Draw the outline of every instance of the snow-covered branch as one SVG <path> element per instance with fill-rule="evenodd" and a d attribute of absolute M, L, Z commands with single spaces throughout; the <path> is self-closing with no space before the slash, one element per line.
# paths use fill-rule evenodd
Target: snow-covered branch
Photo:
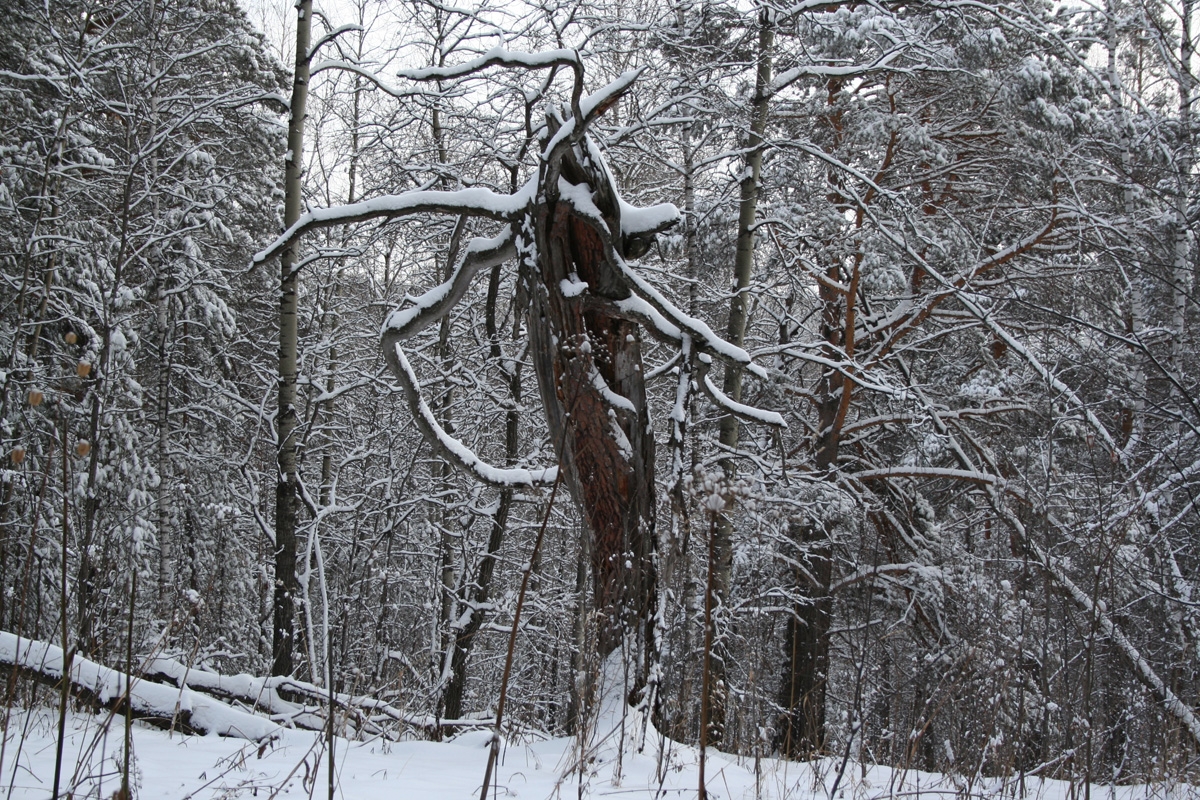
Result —
<path fill-rule="evenodd" d="M 498 236 L 490 239 L 474 238 L 468 242 L 465 254 L 448 280 L 416 298 L 410 299 L 410 305 L 392 311 L 385 320 L 382 333 L 383 345 L 385 352 L 397 342 L 409 338 L 442 318 L 463 297 L 475 275 L 482 269 L 493 267 L 515 256 L 512 228 L 508 228 Z"/>
<path fill-rule="evenodd" d="M 459 65 L 438 67 L 434 66 L 400 70 L 397 75 L 416 81 L 447 80 L 467 76 L 494 66 L 529 70 L 562 67 L 573 69 L 582 69 L 582 64 L 577 50 L 562 49 L 533 53 L 514 51 L 498 46 L 487 51 L 478 57 Z"/>
<path fill-rule="evenodd" d="M 568 68 L 572 70 L 574 78 L 571 103 L 573 116 L 576 120 L 585 119 L 585 114 L 581 113 L 581 100 L 583 88 L 583 64 L 578 52 L 574 50 L 561 49 L 535 53 L 512 51 L 498 45 L 478 57 L 459 65 L 444 67 L 429 67 L 401 70 L 398 75 L 417 81 L 448 80 L 467 76 L 494 66 L 500 66 L 512 69 L 531 70 L 553 68 Z"/>
<path fill-rule="evenodd" d="M 553 485 L 557 474 L 557 467 L 532 470 L 521 468 L 497 468 L 483 461 L 463 443 L 449 434 L 439 423 L 420 392 L 419 382 L 400 345 L 398 336 L 388 338 L 392 343 L 385 351 L 385 356 L 394 374 L 400 382 L 417 426 L 442 457 L 452 464 L 487 484 L 502 487 L 525 487 Z"/>
<path fill-rule="evenodd" d="M 869 64 L 825 65 L 808 64 L 795 67 L 779 74 L 772 83 L 770 90 L 771 95 L 777 94 L 803 77 L 836 78 L 853 78 L 890 68 L 891 63 L 905 51 L 907 47 L 898 47 L 885 53 Z"/>
<path fill-rule="evenodd" d="M 385 195 L 346 205 L 315 209 L 301 216 L 293 225 L 266 248 L 254 255 L 253 262 L 260 263 L 277 255 L 292 241 L 311 230 L 339 225 L 352 224 L 377 219 L 389 220 L 420 213 L 443 213 L 487 218 L 503 221 L 510 221 L 518 216 L 533 198 L 537 181 L 531 181 L 515 194 L 500 194 L 480 186 L 452 191 L 416 190 L 395 195 Z"/>
<path fill-rule="evenodd" d="M 326 716 L 330 693 L 327 688 L 288 676 L 260 677 L 248 674 L 229 675 L 189 667 L 178 660 L 161 656 L 150 659 L 144 670 L 147 676 L 169 683 L 185 691 L 203 693 L 245 704 L 270 715 L 272 719 L 284 725 L 311 730 L 323 730 L 329 724 Z M 334 691 L 332 695 L 335 704 L 361 732 L 373 735 L 387 735 L 385 725 L 390 723 L 430 730 L 438 726 L 462 726 L 486 724 L 486 720 L 435 720 L 430 716 L 409 714 L 377 698 Z"/>
<path fill-rule="evenodd" d="M 708 369 L 712 362 L 711 357 L 706 353 L 700 353 L 697 357 L 698 366 L 697 371 L 701 387 L 706 395 L 719 407 L 730 413 L 747 421 L 783 428 L 788 427 L 783 417 L 778 413 L 761 409 L 738 402 L 729 397 L 718 387 L 714 384 L 708 374 Z"/>

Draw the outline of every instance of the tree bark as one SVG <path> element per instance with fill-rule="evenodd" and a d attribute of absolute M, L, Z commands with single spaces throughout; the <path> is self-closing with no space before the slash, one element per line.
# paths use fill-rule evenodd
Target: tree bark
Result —
<path fill-rule="evenodd" d="M 300 240 L 298 236 L 290 241 L 281 253 L 280 330 L 277 425 L 278 437 L 278 462 L 274 556 L 275 571 L 273 617 L 272 675 L 290 675 L 294 670 L 293 654 L 295 637 L 294 614 L 298 586 L 296 572 L 296 535 L 298 506 L 296 381 L 298 369 L 298 283 L 296 271 Z M 288 146 L 285 169 L 285 229 L 290 228 L 300 217 L 302 202 L 302 173 L 303 131 L 308 88 L 312 0 L 300 0 L 297 7 L 296 58 L 288 130 Z"/>
<path fill-rule="evenodd" d="M 1173 237 L 1174 253 L 1171 281 L 1172 295 L 1171 346 L 1171 367 L 1178 374 L 1183 366 L 1185 350 L 1187 308 L 1192 288 L 1192 262 L 1189 214 L 1193 181 L 1192 120 L 1193 86 L 1196 81 L 1191 69 L 1195 51 L 1195 45 L 1192 36 L 1192 17 L 1194 6 L 1193 0 L 1183 0 L 1180 9 L 1181 19 L 1178 86 L 1179 100 L 1179 138 L 1177 164 L 1178 186 L 1174 203 Z M 1172 393 L 1178 395 L 1178 387 Z"/>
<path fill-rule="evenodd" d="M 797 549 L 796 557 L 805 570 L 796 569 L 796 584 L 805 595 L 795 603 L 787 622 L 785 637 L 785 676 L 779 704 L 784 709 L 776 735 L 776 750 L 789 757 L 800 758 L 818 754 L 825 744 L 825 701 L 829 659 L 829 634 L 832 600 L 829 591 L 832 569 L 830 541 L 827 533 L 806 521 L 791 524 L 789 534 Z"/>
<path fill-rule="evenodd" d="M 795 601 L 785 635 L 785 668 L 779 703 L 783 709 L 775 741 L 776 749 L 789 757 L 802 758 L 821 753 L 825 743 L 825 706 L 829 659 L 829 630 L 833 605 L 829 592 L 832 575 L 832 543 L 825 527 L 812 519 L 790 524 L 790 538 L 796 548 L 795 561 L 804 567 L 795 569 Z M 851 361 L 854 355 L 855 301 L 857 295 L 859 254 L 847 290 L 835 289 L 842 281 L 842 268 L 837 262 L 827 266 L 828 281 L 821 282 L 818 292 L 822 310 L 820 329 L 826 356 L 833 361 Z M 815 394 L 818 417 L 814 445 L 814 471 L 821 476 L 836 470 L 841 433 L 854 389 L 841 370 L 827 369 L 822 375 Z M 843 210 L 849 209 L 839 189 L 840 174 L 831 171 L 829 200 Z M 841 86 L 839 79 L 829 81 L 829 102 L 832 107 Z M 841 130 L 840 111 L 831 108 L 830 121 L 835 130 Z"/>
<path fill-rule="evenodd" d="M 608 261 L 601 233 L 568 202 L 558 199 L 557 186 L 546 186 L 547 200 L 535 210 L 536 263 L 522 262 L 521 270 L 530 301 L 528 315 L 533 361 L 550 431 L 568 489 L 580 509 L 592 543 L 593 603 L 599 613 L 598 652 L 602 659 L 619 647 L 625 634 L 640 632 L 639 652 L 644 658 L 649 651 L 647 629 L 654 607 L 654 440 L 650 431 L 641 361 L 639 324 L 623 317 L 613 303 L 631 294 L 617 268 Z M 560 165 L 563 180 L 592 189 L 594 201 L 607 218 L 609 231 L 620 231 L 618 204 L 603 181 L 591 178 L 570 153 Z M 583 281 L 588 291 L 568 296 L 561 287 Z"/>

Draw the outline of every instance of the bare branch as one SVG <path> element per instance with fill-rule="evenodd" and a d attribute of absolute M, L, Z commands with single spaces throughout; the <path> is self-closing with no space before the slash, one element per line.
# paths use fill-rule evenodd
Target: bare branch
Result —
<path fill-rule="evenodd" d="M 315 44 L 310 47 L 307 57 L 310 61 L 320 48 L 333 41 L 342 34 L 350 32 L 363 32 L 362 26 L 353 23 L 341 26 L 327 33 L 318 40 Z"/>

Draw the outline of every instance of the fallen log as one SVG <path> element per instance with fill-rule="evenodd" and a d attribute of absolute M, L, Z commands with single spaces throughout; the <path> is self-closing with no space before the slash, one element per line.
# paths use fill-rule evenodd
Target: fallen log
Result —
<path fill-rule="evenodd" d="M 69 679 L 73 696 L 89 705 L 122 711 L 128 698 L 133 717 L 154 725 L 187 733 L 221 735 L 263 743 L 279 737 L 281 726 L 262 717 L 233 707 L 219 700 L 188 688 L 161 684 L 109 668 L 76 654 L 71 659 Z M 51 685 L 58 685 L 63 677 L 63 650 L 55 645 L 0 630 L 0 666 L 7 666 Z"/>
<path fill-rule="evenodd" d="M 259 677 L 244 673 L 228 675 L 191 667 L 175 659 L 156 656 L 148 661 L 143 672 L 148 678 L 243 704 L 269 715 L 272 720 L 285 726 L 317 731 L 327 729 L 326 711 L 332 695 L 327 688 L 286 676 Z M 431 715 L 407 713 L 386 702 L 369 696 L 333 691 L 332 696 L 335 713 L 341 715 L 362 734 L 398 738 L 396 733 L 387 729 L 388 724 L 422 730 L 427 736 L 443 728 L 485 727 L 493 723 L 492 719 L 437 719 Z"/>

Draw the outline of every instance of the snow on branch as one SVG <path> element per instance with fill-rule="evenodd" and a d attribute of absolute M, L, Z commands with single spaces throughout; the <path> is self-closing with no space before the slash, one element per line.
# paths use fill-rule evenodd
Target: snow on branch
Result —
<path fill-rule="evenodd" d="M 799 360 L 819 365 L 828 370 L 833 370 L 841 374 L 843 378 L 862 388 L 890 396 L 902 395 L 904 390 L 902 388 L 871 380 L 862 376 L 867 369 L 855 359 L 848 357 L 838 360 L 803 350 L 789 343 L 784 345 L 776 345 L 756 350 L 755 357 L 782 355 Z"/>
<path fill-rule="evenodd" d="M 616 99 L 622 95 L 633 85 L 643 72 L 645 68 L 635 68 L 624 72 L 612 81 L 594 92 L 581 99 L 579 104 L 585 124 L 606 111 Z"/>
<path fill-rule="evenodd" d="M 702 358 L 715 357 L 742 367 L 760 379 L 768 378 L 766 370 L 754 363 L 747 351 L 721 338 L 706 323 L 683 312 L 628 264 L 618 249 L 602 215 L 593 203 L 590 191 L 560 178 L 557 186 L 562 200 L 569 202 L 576 211 L 596 223 L 595 229 L 602 241 L 608 258 L 625 280 L 632 294 L 628 297 L 613 302 L 619 311 L 641 323 L 657 338 L 681 345 L 686 337 Z M 621 237 L 644 237 L 666 229 L 678 222 L 681 214 L 673 204 L 661 204 L 640 210 L 623 201 L 606 168 L 602 170 L 621 211 Z M 705 378 L 705 391 L 713 401 L 730 413 L 747 420 L 787 428 L 782 416 L 733 401 Z M 589 144 L 589 153 L 595 163 L 603 164 L 603 156 Z"/>
<path fill-rule="evenodd" d="M 705 353 L 698 355 L 700 384 L 706 394 L 715 404 L 734 415 L 748 421 L 784 428 L 788 427 L 783 417 L 778 413 L 761 409 L 738 402 L 729 397 L 712 382 L 708 374 L 708 367 L 711 363 L 711 358 Z"/>
<path fill-rule="evenodd" d="M 495 238 L 473 238 L 468 242 L 465 255 L 447 281 L 433 288 L 416 298 L 410 298 L 411 305 L 392 311 L 385 320 L 382 333 L 385 352 L 397 341 L 411 337 L 441 319 L 463 297 L 475 275 L 482 269 L 492 267 L 514 257 L 516 253 L 511 226 Z"/>
<path fill-rule="evenodd" d="M 613 303 L 622 313 L 639 322 L 657 338 L 689 349 L 694 347 L 698 352 L 700 386 L 714 403 L 728 412 L 747 421 L 785 428 L 789 427 L 780 414 L 737 402 L 727 396 L 708 378 L 707 371 L 714 355 L 727 362 L 739 365 L 760 379 L 768 378 L 766 370 L 751 361 L 747 352 L 716 335 L 707 324 L 682 312 L 660 293 L 633 272 L 618 256 L 614 261 L 634 285 L 635 294 Z"/>
<path fill-rule="evenodd" d="M 895 577 L 903 575 L 916 575 L 928 578 L 935 582 L 943 580 L 943 569 L 918 562 L 906 562 L 902 563 L 890 563 L 859 570 L 830 585 L 829 594 L 834 595 L 849 587 L 877 577 Z"/>
<path fill-rule="evenodd" d="M 569 141 L 576 141 L 597 108 L 596 103 L 586 109 L 582 98 L 584 74 L 582 60 L 577 50 L 562 49 L 533 53 L 508 50 L 500 45 L 461 65 L 443 67 L 429 67 L 401 70 L 398 75 L 416 81 L 446 80 L 465 77 L 493 66 L 529 70 L 566 67 L 572 70 L 574 81 L 571 98 L 572 120 L 558 132 L 569 137 Z M 633 70 L 633 75 L 618 92 L 624 92 L 641 71 Z M 600 104 L 598 113 L 602 113 L 607 108 L 607 104 Z M 613 83 L 622 82 L 624 75 Z M 549 154 L 555 148 L 547 148 Z"/>
<path fill-rule="evenodd" d="M 778 75 L 772 83 L 769 94 L 773 95 L 783 90 L 802 77 L 841 78 L 856 77 L 887 68 L 906 48 L 898 47 L 887 52 L 869 64 L 853 64 L 841 66 L 819 65 L 802 65 L 788 70 Z"/>
<path fill-rule="evenodd" d="M 753 362 L 747 351 L 722 339 L 703 321 L 686 314 L 667 299 L 662 293 L 634 271 L 617 253 L 611 252 L 614 262 L 629 282 L 635 297 L 615 302 L 619 309 L 638 318 L 660 338 L 679 341 L 683 332 L 688 335 L 698 350 L 742 366 L 757 377 L 764 379 L 768 376 L 766 370 Z"/>
<path fill-rule="evenodd" d="M 1107 609 L 1074 582 L 1060 561 L 1031 538 L 1023 522 L 1001 501 L 995 488 L 990 485 L 987 489 L 993 507 L 1016 532 L 1023 547 L 1040 567 L 1098 627 L 1101 633 L 1114 644 L 1128 664 L 1136 679 L 1160 700 L 1167 712 L 1185 728 L 1195 744 L 1200 746 L 1200 720 L 1193 709 L 1175 693 L 1129 639 L 1109 614 Z M 1063 527 L 1051 514 L 1046 517 L 1052 525 Z"/>
<path fill-rule="evenodd" d="M 610 406 L 625 413 L 636 415 L 638 410 L 631 400 L 613 391 L 594 364 L 590 367 L 590 379 L 593 386 Z"/>
<path fill-rule="evenodd" d="M 253 257 L 254 263 L 260 263 L 279 254 L 291 241 L 311 230 L 338 225 L 357 223 L 375 219 L 392 219 L 419 213 L 436 212 L 488 218 L 509 222 L 520 214 L 532 199 L 536 188 L 536 178 L 513 194 L 500 194 L 479 186 L 451 191 L 415 190 L 395 195 L 384 195 L 360 202 L 333 207 L 315 209 L 301 216 L 294 225 L 278 237 L 273 243 Z"/>
<path fill-rule="evenodd" d="M 556 67 L 566 67 L 578 71 L 582 71 L 582 63 L 577 51 L 568 49 L 560 49 L 536 53 L 514 51 L 498 46 L 487 51 L 478 57 L 459 65 L 443 67 L 428 67 L 400 70 L 398 76 L 417 81 L 445 80 L 468 76 L 493 66 L 532 70 Z"/>
<path fill-rule="evenodd" d="M 1160 700 L 1169 712 L 1185 727 L 1195 744 L 1200 745 L 1200 720 L 1189 706 L 1177 696 L 1115 623 L 1104 608 L 1074 582 L 1057 561 L 1033 541 L 1026 538 L 1025 543 L 1035 558 L 1052 578 L 1088 616 L 1096 621 L 1103 635 L 1113 641 L 1130 666 L 1136 678 Z"/>
<path fill-rule="evenodd" d="M 532 470 L 521 468 L 497 468 L 483 461 L 463 443 L 444 430 L 421 395 L 419 389 L 419 383 L 399 343 L 397 335 L 389 338 L 391 346 L 385 348 L 385 357 L 401 384 L 418 427 L 443 458 L 469 474 L 490 485 L 505 487 L 529 487 L 550 485 L 554 483 L 557 475 L 557 467 Z"/>
<path fill-rule="evenodd" d="M 890 413 L 861 418 L 842 427 L 843 436 L 888 424 L 901 424 L 906 425 L 932 418 L 942 425 L 949 420 L 964 420 L 1018 412 L 1028 412 L 1032 409 L 1028 404 L 1016 402 L 994 402 L 990 405 L 953 409 L 943 407 L 925 408 L 926 414 L 904 413 Z M 894 392 L 903 399 L 902 389 Z"/>
<path fill-rule="evenodd" d="M 440 320 L 462 299 L 475 275 L 482 269 L 498 265 L 516 255 L 512 227 L 493 239 L 475 238 L 468 243 L 465 254 L 448 280 L 416 298 L 410 299 L 411 305 L 395 310 L 386 318 L 381 335 L 383 350 L 391 371 L 400 382 L 417 426 L 442 457 L 466 472 L 488 484 L 498 486 L 534 486 L 554 483 L 557 467 L 531 471 L 520 468 L 501 469 L 487 464 L 465 445 L 444 430 L 422 396 L 419 382 L 401 347 L 401 342 Z"/>
<path fill-rule="evenodd" d="M 277 738 L 281 727 L 266 719 L 234 708 L 222 702 L 187 688 L 177 688 L 134 678 L 75 654 L 70 663 L 70 681 L 77 695 L 106 707 L 114 708 L 122 704 L 128 694 L 133 713 L 139 718 L 155 721 L 204 734 L 213 734 L 262 742 Z M 62 647 L 0 631 L 0 663 L 28 671 L 43 679 L 60 681 L 64 672 Z"/>
<path fill-rule="evenodd" d="M 780 18 L 784 18 L 797 15 L 802 13 L 814 11 L 824 11 L 838 8 L 842 3 L 838 0 L 800 0 L 802 1 L 794 5 L 781 7 L 774 13 Z"/>
<path fill-rule="evenodd" d="M 609 109 L 615 101 L 628 90 L 642 73 L 643 68 L 637 68 L 623 73 L 610 83 L 585 97 L 579 98 L 582 89 L 581 82 L 581 75 L 577 75 L 575 91 L 572 101 L 572 118 L 567 120 L 548 140 L 542 150 L 541 157 L 544 162 L 553 163 L 560 158 L 566 147 L 580 139 L 588 124 Z"/>
<path fill-rule="evenodd" d="M 351 23 L 339 27 L 327 33 L 311 46 L 307 54 L 307 59 L 310 61 L 317 52 L 325 45 L 332 42 L 344 33 L 353 32 L 364 32 L 363 26 L 357 24 Z"/>
<path fill-rule="evenodd" d="M 989 329 L 998 338 L 1028 363 L 1048 385 L 1082 412 L 1087 423 L 1097 434 L 1113 454 L 1121 454 L 1121 449 L 1102 422 L 1098 419 L 1089 405 L 1042 363 L 1035 353 L 1025 347 L 987 312 L 964 293 L 957 298 L 966 309 Z"/>
<path fill-rule="evenodd" d="M 348 61 L 334 59 L 319 62 L 313 65 L 310 70 L 310 77 L 325 71 L 336 70 L 348 72 L 359 76 L 367 80 L 387 94 L 396 98 L 406 98 L 422 92 L 398 89 L 390 84 L 374 72 Z"/>
<path fill-rule="evenodd" d="M 259 677 L 244 673 L 230 675 L 192 668 L 174 658 L 156 657 L 147 663 L 146 674 L 180 688 L 200 691 L 210 695 L 240 702 L 271 715 L 272 719 L 287 725 L 310 730 L 324 730 L 328 719 L 317 711 L 318 707 L 328 704 L 330 696 L 329 689 L 288 676 Z M 372 697 L 333 692 L 334 705 L 341 707 L 360 731 L 372 735 L 387 735 L 385 723 L 396 723 L 431 730 L 438 725 L 467 725 L 486 724 L 486 721 L 436 721 L 429 716 L 408 714 L 388 703 Z"/>
<path fill-rule="evenodd" d="M 621 232 L 623 236 L 641 236 L 658 233 L 678 223 L 681 218 L 680 210 L 672 203 L 663 203 L 645 207 L 637 207 L 629 204 L 622 198 L 618 196 L 621 219 Z"/>
<path fill-rule="evenodd" d="M 980 471 L 954 468 L 903 466 L 905 467 L 888 467 L 876 469 L 869 469 L 851 473 L 850 477 L 858 481 L 877 480 L 885 480 L 899 477 L 936 479 L 941 478 L 1005 487 L 1005 481 L 1000 477 Z"/>

